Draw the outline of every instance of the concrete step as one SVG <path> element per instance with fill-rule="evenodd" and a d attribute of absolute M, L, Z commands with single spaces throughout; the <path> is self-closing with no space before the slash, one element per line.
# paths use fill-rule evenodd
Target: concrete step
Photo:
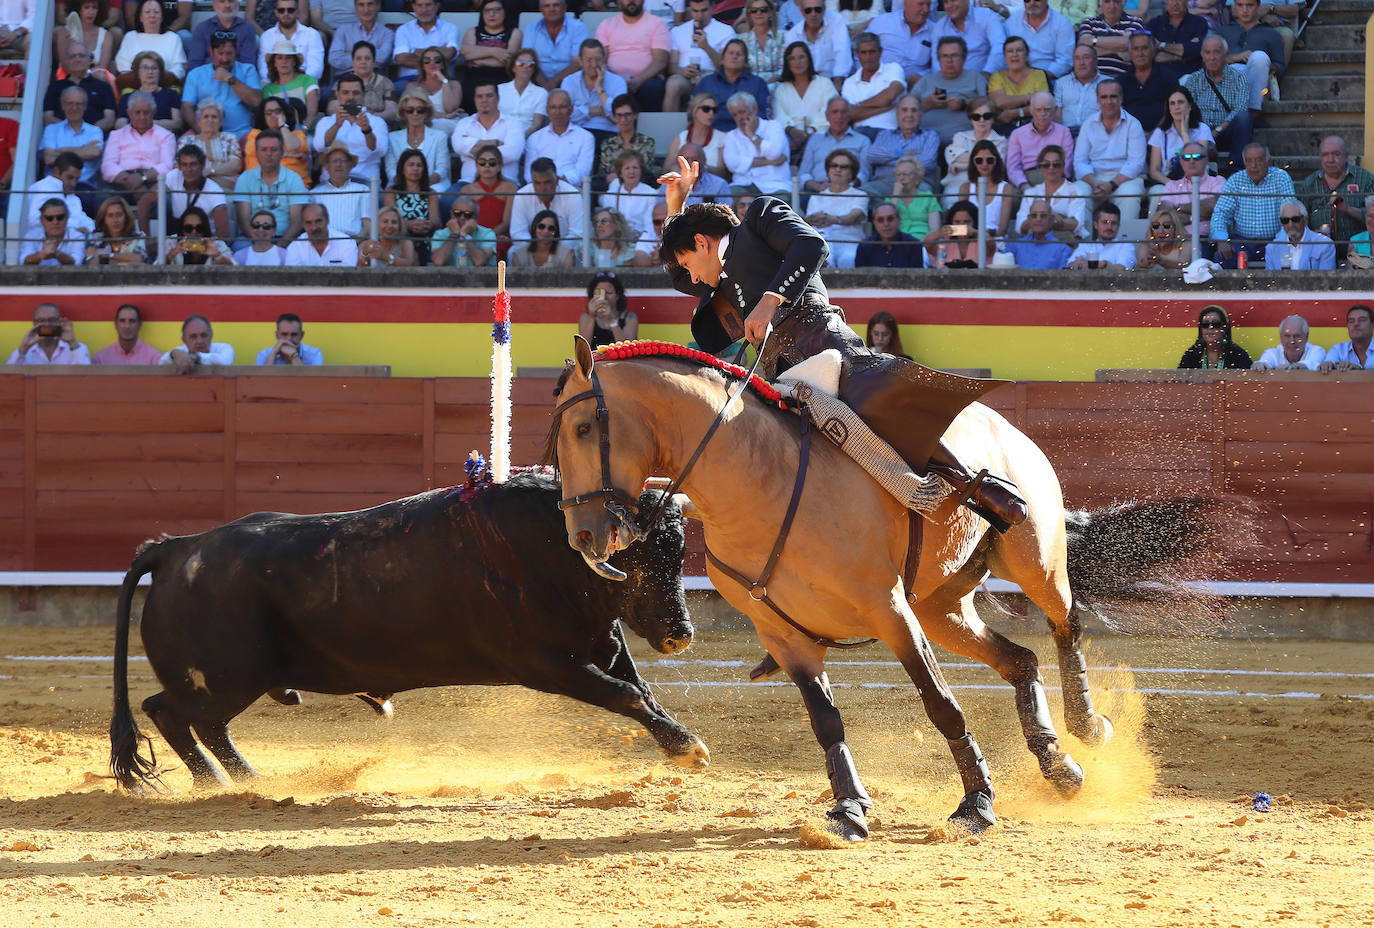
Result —
<path fill-rule="evenodd" d="M 1301 180 L 1313 172 L 1320 169 L 1320 158 L 1315 155 L 1307 155 L 1286 157 L 1278 154 L 1273 154 L 1272 159 L 1274 164 L 1284 169 L 1291 176 L 1295 183 Z"/>
<path fill-rule="evenodd" d="M 1322 0 L 1312 19 L 1312 23 L 1358 25 L 1363 27 L 1374 10 L 1374 3 L 1367 0 Z"/>
<path fill-rule="evenodd" d="M 1275 157 L 1282 158 L 1316 155 L 1322 139 L 1331 134 L 1341 135 L 1346 141 L 1349 151 L 1364 152 L 1364 130 L 1362 125 L 1346 127 L 1337 132 L 1330 126 L 1315 124 L 1303 127 L 1272 127 L 1255 130 L 1254 138 L 1266 145 Z"/>
<path fill-rule="evenodd" d="M 1357 108 L 1363 108 L 1365 83 L 1363 75 L 1316 74 L 1306 73 L 1293 74 L 1289 73 L 1280 81 L 1281 95 L 1285 104 L 1290 100 L 1343 100 L 1347 105 Z"/>
<path fill-rule="evenodd" d="M 1329 51 L 1344 50 L 1364 50 L 1366 42 L 1366 37 L 1362 22 L 1357 29 L 1355 23 L 1329 22 L 1320 15 L 1306 29 L 1303 34 L 1306 49 Z M 1366 20 L 1369 13 L 1365 13 Z"/>
<path fill-rule="evenodd" d="M 1358 101 L 1351 99 L 1327 99 L 1298 97 L 1290 94 L 1285 90 L 1281 95 L 1281 101 L 1266 100 L 1263 109 L 1267 117 L 1271 114 L 1279 114 L 1295 116 L 1307 115 L 1311 116 L 1328 115 L 1343 116 L 1352 122 L 1363 122 L 1363 107 Z"/>
<path fill-rule="evenodd" d="M 1363 49 L 1338 49 L 1332 50 L 1315 47 L 1310 42 L 1308 47 L 1295 51 L 1291 65 L 1295 70 L 1311 66 L 1324 68 L 1341 67 L 1353 72 L 1362 69 L 1365 58 Z"/>

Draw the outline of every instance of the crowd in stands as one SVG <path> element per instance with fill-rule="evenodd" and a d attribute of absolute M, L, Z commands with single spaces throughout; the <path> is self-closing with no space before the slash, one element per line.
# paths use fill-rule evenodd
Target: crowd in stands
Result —
<path fill-rule="evenodd" d="M 654 265 L 663 214 L 655 179 L 685 157 L 702 170 L 694 198 L 725 201 L 741 212 L 756 195 L 786 196 L 827 237 L 837 267 L 1182 268 L 1196 258 L 1270 270 L 1370 267 L 1374 175 L 1353 164 L 1339 135 L 1320 142 L 1321 169 L 1297 184 L 1251 136 L 1292 52 L 1294 23 L 1303 4 L 1170 0 L 1148 23 L 1126 11 L 1124 0 L 942 0 L 827 0 L 585 0 L 457 0 L 410 0 L 404 23 L 380 23 L 382 0 L 247 0 L 213 0 L 214 14 L 192 28 L 187 0 L 67 0 L 52 39 L 57 67 L 45 96 L 40 158 L 46 174 L 30 186 L 20 258 L 26 264 L 144 263 L 317 266 L 485 266 L 502 259 L 523 267 Z M 23 15 L 35 0 L 8 0 L 1 7 L 0 48 L 31 40 Z M 638 124 L 646 112 L 681 113 L 683 127 L 661 152 Z M 439 14 L 460 9 L 478 16 L 464 31 Z M 601 13 L 590 30 L 578 14 Z"/>

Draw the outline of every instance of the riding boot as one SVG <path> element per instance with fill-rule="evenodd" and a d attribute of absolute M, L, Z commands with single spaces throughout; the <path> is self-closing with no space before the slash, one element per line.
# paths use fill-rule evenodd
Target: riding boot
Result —
<path fill-rule="evenodd" d="M 961 462 L 945 441 L 941 438 L 927 468 L 950 483 L 960 495 L 960 502 L 986 520 L 1000 533 L 1005 533 L 1013 526 L 1024 521 L 1028 514 L 1026 502 L 1017 492 L 1014 484 L 983 469 L 974 476 Z"/>

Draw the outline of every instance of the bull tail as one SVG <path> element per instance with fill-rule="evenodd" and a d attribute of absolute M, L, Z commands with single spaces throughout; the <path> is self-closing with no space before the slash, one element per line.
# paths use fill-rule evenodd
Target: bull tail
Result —
<path fill-rule="evenodd" d="M 128 690 L 128 640 L 131 621 L 132 600 L 140 579 L 154 569 L 160 561 L 161 542 L 150 542 L 141 546 L 124 578 L 118 601 L 114 657 L 113 710 L 110 726 L 110 770 L 120 788 L 141 794 L 144 784 L 160 791 L 160 783 L 152 741 L 138 729 L 131 709 Z M 146 744 L 148 753 L 146 759 L 140 752 L 141 743 Z"/>
<path fill-rule="evenodd" d="M 1130 502 L 1098 510 L 1066 513 L 1068 557 L 1067 567 L 1075 607 L 1095 613 L 1116 630 L 1140 634 L 1197 634 L 1216 629 L 1225 613 L 1224 600 L 1199 584 L 1221 578 L 1229 564 L 1255 546 L 1258 507 L 1239 497 L 1160 497 Z"/>

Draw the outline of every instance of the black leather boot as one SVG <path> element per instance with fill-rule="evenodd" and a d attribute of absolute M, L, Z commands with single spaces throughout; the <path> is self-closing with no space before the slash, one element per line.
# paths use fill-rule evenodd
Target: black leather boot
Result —
<path fill-rule="evenodd" d="M 1004 534 L 1013 526 L 1024 521 L 1028 514 L 1026 502 L 1017 492 L 1014 484 L 983 469 L 972 475 L 942 439 L 929 463 L 929 470 L 949 482 L 960 495 L 960 502 L 988 521 L 993 528 Z"/>

